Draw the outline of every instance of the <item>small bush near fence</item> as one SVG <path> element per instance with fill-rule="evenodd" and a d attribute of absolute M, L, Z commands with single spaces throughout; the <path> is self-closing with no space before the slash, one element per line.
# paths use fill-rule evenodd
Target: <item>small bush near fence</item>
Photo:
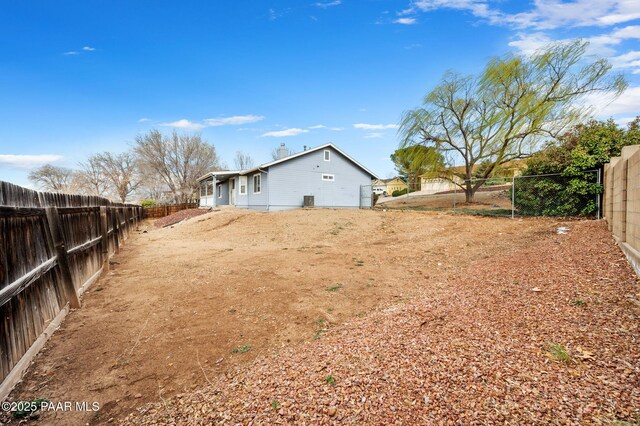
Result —
<path fill-rule="evenodd" d="M 392 192 L 392 196 L 395 197 L 408 194 L 407 193 L 407 192 L 411 193 L 416 191 L 414 189 L 410 189 L 408 192 L 406 187 L 401 190 L 395 190 Z"/>

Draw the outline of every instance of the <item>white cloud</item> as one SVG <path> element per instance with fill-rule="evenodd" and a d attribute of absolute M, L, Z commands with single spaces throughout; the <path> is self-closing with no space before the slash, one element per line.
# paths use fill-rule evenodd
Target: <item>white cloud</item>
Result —
<path fill-rule="evenodd" d="M 636 68 L 636 67 L 640 69 L 640 51 L 630 51 L 630 52 L 610 58 L 610 61 L 613 67 L 618 68 Z"/>
<path fill-rule="evenodd" d="M 383 138 L 385 134 L 377 132 L 371 132 L 373 133 L 369 133 L 364 136 L 365 139 L 379 138 Z"/>
<path fill-rule="evenodd" d="M 625 126 L 631 122 L 636 119 L 636 116 L 630 116 L 628 117 L 622 117 L 615 120 L 616 123 L 621 126 Z"/>
<path fill-rule="evenodd" d="M 0 154 L 0 165 L 4 165 L 21 168 L 31 168 L 38 167 L 45 164 L 60 161 L 63 157 L 60 155 L 47 154 L 37 155 L 22 155 Z"/>
<path fill-rule="evenodd" d="M 319 2 L 315 3 L 315 6 L 326 9 L 327 8 L 337 6 L 341 4 L 342 2 L 342 0 L 335 0 L 333 1 L 323 2 Z"/>
<path fill-rule="evenodd" d="M 414 18 L 399 18 L 395 20 L 394 19 L 393 23 L 405 25 L 413 25 L 417 23 L 417 20 Z"/>
<path fill-rule="evenodd" d="M 68 51 L 63 53 L 63 55 L 72 56 L 79 55 L 83 52 L 88 52 L 97 50 L 93 47 L 89 46 L 84 46 L 78 51 Z"/>
<path fill-rule="evenodd" d="M 617 47 L 624 41 L 630 39 L 640 39 L 640 26 L 634 25 L 621 28 L 617 28 L 610 32 L 596 35 L 586 38 L 589 43 L 587 54 L 605 57 L 609 57 L 610 61 L 615 68 L 625 69 L 630 69 L 633 73 L 640 72 L 640 58 L 637 51 L 630 51 L 626 53 L 615 56 Z M 517 39 L 508 43 L 508 45 L 517 49 L 522 53 L 526 55 L 531 55 L 537 52 L 541 49 L 552 43 L 560 43 L 574 41 L 571 39 L 553 39 L 543 32 L 523 33 L 517 33 Z"/>
<path fill-rule="evenodd" d="M 325 125 L 319 124 L 317 125 L 316 125 L 308 127 L 309 130 L 326 129 L 333 131 L 342 131 L 345 129 L 342 127 L 329 127 Z"/>
<path fill-rule="evenodd" d="M 508 45 L 517 49 L 522 53 L 526 55 L 530 56 L 534 54 L 554 41 L 551 38 L 545 34 L 540 32 L 530 33 L 531 34 L 520 33 L 517 35 L 518 39 L 514 41 L 509 42 Z"/>
<path fill-rule="evenodd" d="M 357 129 L 370 130 L 376 130 L 395 129 L 399 128 L 399 126 L 395 124 L 366 124 L 360 123 L 358 124 L 354 124 L 353 127 Z"/>
<path fill-rule="evenodd" d="M 633 26 L 628 26 L 614 31 L 612 34 L 613 37 L 625 39 L 640 39 L 640 25 L 631 25 Z"/>
<path fill-rule="evenodd" d="M 192 130 L 198 130 L 209 127 L 216 127 L 230 125 L 238 125 L 254 123 L 262 120 L 266 117 L 258 115 L 243 115 L 241 116 L 236 116 L 206 119 L 201 122 L 196 122 L 186 119 L 182 119 L 172 122 L 160 123 L 160 126 L 171 127 Z M 142 119 L 138 122 L 151 121 L 148 119 Z"/>
<path fill-rule="evenodd" d="M 411 3 L 410 7 L 399 13 L 403 15 L 410 15 L 419 12 L 428 12 L 440 9 L 450 9 L 464 11 L 495 25 L 504 25 L 519 29 L 532 28 L 540 30 L 563 28 L 593 26 L 610 26 L 627 22 L 640 18 L 640 3 L 636 0 L 577 0 L 573 1 L 553 0 L 535 0 L 533 8 L 528 11 L 511 14 L 489 6 L 489 0 L 419 0 Z"/>
<path fill-rule="evenodd" d="M 228 125 L 238 125 L 254 123 L 262 120 L 266 117 L 258 115 L 243 115 L 241 116 L 233 116 L 229 117 L 217 118 L 205 119 L 206 126 L 213 127 Z"/>
<path fill-rule="evenodd" d="M 186 119 L 181 119 L 173 122 L 161 123 L 160 122 L 160 126 L 170 127 L 191 130 L 199 130 L 207 126 L 200 123 L 192 122 Z"/>
<path fill-rule="evenodd" d="M 304 133 L 308 133 L 310 131 L 309 130 L 297 128 L 291 128 L 283 130 L 267 132 L 261 135 L 261 136 L 266 137 L 285 137 L 296 136 Z"/>
<path fill-rule="evenodd" d="M 517 39 L 508 43 L 508 45 L 515 48 L 525 55 L 530 56 L 537 53 L 552 43 L 570 43 L 576 39 L 553 39 L 543 32 L 521 33 L 516 34 Z M 615 49 L 612 47 L 620 43 L 622 39 L 613 37 L 609 34 L 603 34 L 601 35 L 593 36 L 585 39 L 589 42 L 586 54 L 590 55 L 605 56 L 609 56 L 615 53 Z"/>
<path fill-rule="evenodd" d="M 149 118 L 141 118 L 137 121 L 140 123 L 148 122 L 153 121 Z"/>
<path fill-rule="evenodd" d="M 594 106 L 594 114 L 601 118 L 607 118 L 613 115 L 621 114 L 630 115 L 638 115 L 640 112 L 640 86 L 629 87 L 623 94 L 616 98 L 609 94 L 594 93 L 585 97 L 585 102 Z"/>

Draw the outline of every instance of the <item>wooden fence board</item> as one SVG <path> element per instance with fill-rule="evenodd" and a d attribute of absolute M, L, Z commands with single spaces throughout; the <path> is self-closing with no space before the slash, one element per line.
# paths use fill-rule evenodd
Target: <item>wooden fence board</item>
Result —
<path fill-rule="evenodd" d="M 39 192 L 0 181 L 0 379 L 0 400 L 4 399 L 23 374 L 31 359 L 42 346 L 52 331 L 52 321 L 62 321 L 70 305 L 75 306 L 74 298 L 98 278 L 109 258 L 129 235 L 143 215 L 141 206 L 113 203 L 101 197 Z"/>

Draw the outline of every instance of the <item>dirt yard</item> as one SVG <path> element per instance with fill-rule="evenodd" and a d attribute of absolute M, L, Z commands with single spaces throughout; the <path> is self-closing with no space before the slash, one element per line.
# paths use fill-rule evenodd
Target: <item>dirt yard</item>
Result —
<path fill-rule="evenodd" d="M 376 308 L 402 303 L 461 272 L 472 260 L 503 257 L 555 232 L 557 221 L 545 219 L 513 220 L 456 216 L 426 212 L 345 210 L 303 210 L 267 213 L 223 209 L 160 230 L 147 222 L 127 242 L 112 262 L 112 269 L 85 294 L 82 309 L 72 312 L 42 351 L 10 400 L 99 401 L 101 408 L 97 413 L 42 413 L 43 423 L 96 424 L 121 419 L 136 407 L 200 387 L 259 358 L 319 338 L 347 321 L 365 316 Z"/>

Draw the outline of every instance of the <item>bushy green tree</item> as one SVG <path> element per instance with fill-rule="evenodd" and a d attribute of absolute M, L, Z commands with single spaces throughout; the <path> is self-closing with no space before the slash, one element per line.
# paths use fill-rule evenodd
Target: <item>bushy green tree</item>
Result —
<path fill-rule="evenodd" d="M 619 155 L 623 146 L 639 143 L 640 116 L 628 125 L 627 129 L 620 128 L 613 120 L 603 121 L 592 120 L 587 123 L 576 126 L 527 160 L 527 167 L 524 177 L 516 180 L 515 205 L 519 213 L 530 215 L 559 216 L 593 216 L 597 210 L 597 195 L 602 192 L 602 186 L 597 182 L 598 172 L 610 158 Z M 549 174 L 553 176 L 531 177 L 525 176 L 545 175 Z"/>
<path fill-rule="evenodd" d="M 418 185 L 420 181 L 420 176 L 427 175 L 437 175 L 438 171 L 444 167 L 444 157 L 432 147 L 428 147 L 420 145 L 414 145 L 403 148 L 397 149 L 390 157 L 401 177 L 405 179 L 415 191 L 418 189 Z"/>

